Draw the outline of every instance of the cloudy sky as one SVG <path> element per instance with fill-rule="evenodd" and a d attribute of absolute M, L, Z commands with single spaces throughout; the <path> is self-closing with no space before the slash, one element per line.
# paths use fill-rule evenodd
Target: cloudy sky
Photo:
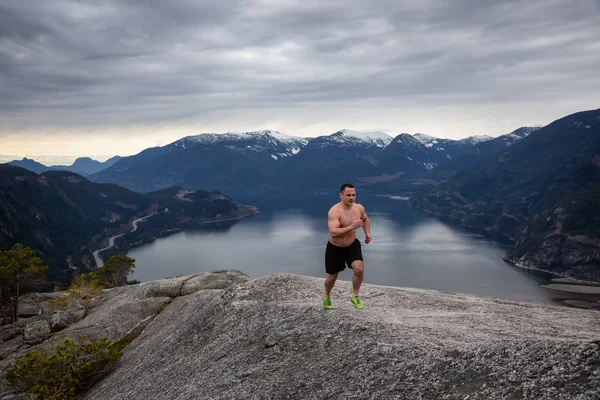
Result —
<path fill-rule="evenodd" d="M 534 0 L 520 1 L 442 0 L 377 1 L 351 0 L 224 0 L 220 1 L 164 0 L 84 1 L 0 0 L 0 162 L 27 155 L 47 164 L 70 161 L 83 155 L 102 160 L 116 154 L 128 155 L 196 133 L 273 129 L 295 136 L 320 136 L 344 128 L 359 130 L 381 130 L 391 134 L 423 132 L 437 137 L 460 138 L 476 134 L 498 136 L 525 125 L 543 125 L 573 112 L 600 108 L 600 0 Z"/>

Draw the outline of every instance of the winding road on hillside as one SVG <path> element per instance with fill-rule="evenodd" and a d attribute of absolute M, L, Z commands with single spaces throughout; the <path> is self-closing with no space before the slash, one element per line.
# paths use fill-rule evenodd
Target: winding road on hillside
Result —
<path fill-rule="evenodd" d="M 102 259 L 99 255 L 99 253 L 108 249 L 114 246 L 115 239 L 124 235 L 131 232 L 135 232 L 139 226 L 137 224 L 142 221 L 147 219 L 156 214 L 155 212 L 151 214 L 137 219 L 132 222 L 133 228 L 131 231 L 122 233 L 109 238 L 109 246 L 102 249 L 96 250 L 93 254 L 96 262 L 97 268 L 102 268 L 104 264 Z M 165 208 L 165 212 L 169 211 Z"/>
<path fill-rule="evenodd" d="M 102 259 L 99 255 L 99 253 L 108 249 L 114 246 L 115 239 L 126 234 L 137 230 L 137 224 L 145 219 L 149 218 L 157 213 L 156 212 L 149 215 L 137 219 L 132 222 L 133 228 L 131 231 L 122 233 L 114 236 L 109 239 L 109 246 L 102 249 L 96 250 L 93 254 L 96 262 L 97 268 L 102 268 L 104 264 Z M 242 215 L 242 216 L 227 218 L 198 222 L 198 224 L 206 224 L 238 220 L 248 216 L 249 215 Z M 165 208 L 164 212 L 168 212 L 169 208 Z"/>

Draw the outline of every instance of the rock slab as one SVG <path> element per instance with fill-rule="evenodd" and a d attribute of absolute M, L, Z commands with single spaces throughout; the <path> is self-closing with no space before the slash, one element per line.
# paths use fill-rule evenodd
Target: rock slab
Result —
<path fill-rule="evenodd" d="M 90 391 L 86 400 L 206 399 L 600 399 L 600 312 L 424 290 L 364 285 L 361 292 L 365 310 L 355 310 L 350 302 L 351 283 L 339 281 L 333 291 L 334 310 L 322 310 L 323 279 L 279 274 L 234 285 L 222 291 L 202 291 L 176 299 L 148 325 L 142 334 L 132 342 L 114 371 Z"/>

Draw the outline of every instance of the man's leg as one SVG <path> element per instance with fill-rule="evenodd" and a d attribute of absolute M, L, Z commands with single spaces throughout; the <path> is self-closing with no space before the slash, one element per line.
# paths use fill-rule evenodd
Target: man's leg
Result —
<path fill-rule="evenodd" d="M 334 274 L 328 274 L 325 280 L 325 297 L 330 297 L 331 291 L 333 288 L 338 276 L 338 273 Z"/>
<path fill-rule="evenodd" d="M 363 280 L 364 272 L 364 265 L 362 260 L 357 260 L 352 262 L 351 266 L 354 272 L 352 280 L 353 288 L 353 296 L 358 296 L 359 290 Z"/>

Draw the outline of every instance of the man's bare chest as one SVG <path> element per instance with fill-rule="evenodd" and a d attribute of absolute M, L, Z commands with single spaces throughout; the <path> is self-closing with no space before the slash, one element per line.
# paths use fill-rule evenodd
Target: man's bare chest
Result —
<path fill-rule="evenodd" d="M 342 227 L 346 227 L 352 224 L 356 219 L 360 217 L 360 212 L 359 214 L 358 210 L 353 209 L 349 211 L 341 211 L 340 214 L 339 219 L 341 228 Z"/>

